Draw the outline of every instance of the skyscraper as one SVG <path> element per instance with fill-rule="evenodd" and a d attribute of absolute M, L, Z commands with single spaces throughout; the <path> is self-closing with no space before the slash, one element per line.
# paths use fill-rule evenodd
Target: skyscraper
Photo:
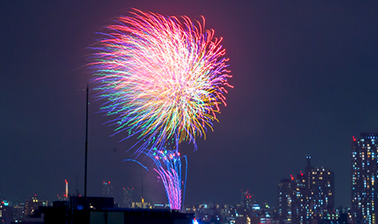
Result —
<path fill-rule="evenodd" d="M 352 187 L 351 210 L 351 216 L 353 223 L 367 223 L 372 224 L 377 222 L 377 208 L 376 204 L 378 200 L 375 190 L 375 180 L 377 176 L 378 158 L 378 134 L 374 133 L 360 133 L 360 140 L 353 137 L 352 144 L 352 158 L 351 162 L 352 174 Z"/>
<path fill-rule="evenodd" d="M 334 173 L 328 169 L 321 167 L 311 167 L 311 156 L 306 154 L 307 165 L 305 168 L 305 173 L 300 172 L 296 177 L 291 175 L 289 179 L 281 180 L 278 186 L 278 211 L 280 223 L 291 223 L 295 224 L 300 223 L 313 223 L 314 220 L 320 222 L 321 220 L 334 221 L 335 217 L 333 212 L 334 206 Z"/>
<path fill-rule="evenodd" d="M 293 223 L 292 220 L 292 216 L 293 216 L 292 212 L 293 206 L 292 207 L 293 199 L 293 194 L 294 192 L 292 188 L 296 186 L 291 186 L 295 183 L 290 179 L 282 179 L 278 185 L 278 214 L 280 223 Z"/>
<path fill-rule="evenodd" d="M 102 188 L 102 195 L 105 197 L 114 197 L 113 186 L 112 186 L 110 181 L 103 181 Z"/>
<path fill-rule="evenodd" d="M 241 208 L 244 209 L 252 209 L 254 200 L 253 197 L 254 196 L 249 193 L 249 190 L 243 191 L 242 189 L 241 192 Z"/>
<path fill-rule="evenodd" d="M 313 219 L 315 218 L 319 220 L 325 219 L 327 220 L 331 219 L 331 215 L 333 214 L 334 206 L 334 176 L 333 172 L 328 169 L 321 167 L 317 167 L 311 169 L 309 177 L 310 177 L 309 185 L 307 187 L 309 190 L 310 194 L 307 194 L 306 197 L 307 206 L 306 207 L 307 213 L 306 215 L 307 219 Z"/>
<path fill-rule="evenodd" d="M 132 200 L 134 188 L 125 188 L 124 186 L 123 191 L 123 207 L 126 208 L 131 208 L 132 206 L 132 201 L 134 200 Z"/>
<path fill-rule="evenodd" d="M 42 201 L 38 199 L 36 195 L 35 195 L 33 196 L 32 196 L 31 200 L 26 201 L 25 204 L 25 216 L 33 215 L 35 210 L 37 210 L 41 205 L 42 207 L 43 203 Z"/>
<path fill-rule="evenodd" d="M 5 224 L 10 224 L 12 223 L 13 215 L 12 210 L 12 206 L 9 206 L 9 204 L 7 200 L 0 200 L 0 223 Z"/>

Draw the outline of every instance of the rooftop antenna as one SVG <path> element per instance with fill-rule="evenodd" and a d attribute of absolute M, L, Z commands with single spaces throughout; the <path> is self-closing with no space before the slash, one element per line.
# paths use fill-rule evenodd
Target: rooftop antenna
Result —
<path fill-rule="evenodd" d="M 78 175 L 76 172 L 76 196 L 79 196 L 78 183 Z"/>
<path fill-rule="evenodd" d="M 87 164 L 88 146 L 88 103 L 89 105 L 88 98 L 88 84 L 87 82 L 86 95 L 86 134 L 85 139 L 86 137 L 85 144 L 85 175 L 84 180 L 85 178 L 84 187 L 84 203 L 85 203 L 84 207 L 86 210 L 87 204 Z"/>
<path fill-rule="evenodd" d="M 143 191 L 143 174 L 142 176 L 142 182 L 141 195 L 142 208 L 144 208 L 144 204 Z"/>

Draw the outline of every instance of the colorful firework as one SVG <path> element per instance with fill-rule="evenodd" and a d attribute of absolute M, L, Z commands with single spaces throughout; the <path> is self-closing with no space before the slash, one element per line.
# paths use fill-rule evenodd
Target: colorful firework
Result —
<path fill-rule="evenodd" d="M 185 191 L 187 175 L 187 171 L 188 163 L 186 155 L 182 156 L 185 160 L 185 179 L 186 180 L 182 181 L 181 165 L 182 166 L 180 153 L 178 149 L 179 147 L 178 140 L 173 139 L 176 142 L 167 142 L 166 147 L 162 148 L 152 148 L 152 150 L 146 149 L 142 153 L 153 160 L 156 167 L 157 168 L 153 168 L 158 174 L 164 185 L 170 207 L 172 209 L 176 210 L 180 210 L 183 201 L 185 197 Z M 129 161 L 136 162 L 148 171 L 148 168 L 138 161 L 134 159 L 126 159 L 123 161 Z M 184 187 L 184 191 L 182 191 L 182 187 Z M 174 145 L 172 148 L 172 143 Z"/>
<path fill-rule="evenodd" d="M 159 175 L 164 185 L 170 206 L 170 209 L 181 210 L 181 202 L 183 198 L 184 200 L 185 190 L 182 196 L 182 185 L 186 186 L 186 175 L 185 176 L 185 180 L 183 183 L 181 177 L 181 159 L 180 154 L 178 150 L 154 149 L 157 150 L 153 154 L 148 156 L 154 161 L 157 168 L 153 168 Z M 185 172 L 186 173 L 188 167 L 186 167 Z M 187 159 L 186 161 L 186 165 L 187 166 Z M 186 160 L 186 155 L 184 157 Z"/>
<path fill-rule="evenodd" d="M 94 54 L 96 60 L 89 64 L 94 70 L 96 87 L 98 99 L 106 99 L 100 110 L 106 114 L 114 118 L 108 122 L 117 126 L 115 133 L 127 132 L 125 139 L 136 135 L 140 140 L 132 147 L 137 146 L 134 155 L 144 154 L 153 160 L 156 166 L 155 170 L 163 181 L 171 209 L 180 209 L 185 191 L 182 195 L 181 164 L 181 157 L 178 148 L 179 143 L 187 141 L 196 147 L 196 137 L 206 137 L 206 132 L 209 127 L 212 131 L 213 120 L 218 121 L 216 115 L 219 111 L 219 104 L 226 105 L 225 100 L 226 87 L 233 87 L 227 82 L 230 77 L 225 52 L 221 45 L 222 38 L 214 38 L 214 30 L 204 30 L 205 21 L 203 17 L 203 23 L 193 22 L 187 17 L 164 16 L 154 13 L 147 13 L 137 10 L 130 12 L 131 16 L 118 18 L 115 25 L 107 26 L 109 33 L 102 33 L 104 38 L 99 41 L 100 46 L 94 49 L 100 52 Z M 167 150 L 168 142 L 175 142 L 175 148 Z"/>
<path fill-rule="evenodd" d="M 212 129 L 213 121 L 217 120 L 216 115 L 219 111 L 219 104 L 226 104 L 224 94 L 227 93 L 226 86 L 231 87 L 227 82 L 230 77 L 227 63 L 228 59 L 224 57 L 225 51 L 220 44 L 223 38 L 214 38 L 214 30 L 204 30 L 204 19 L 202 24 L 198 22 L 194 23 L 187 17 L 168 17 L 153 13 L 146 13 L 135 9 L 129 17 L 120 17 L 115 25 L 108 25 L 109 33 L 103 34 L 104 38 L 100 40 L 101 46 L 95 49 L 100 51 L 95 54 L 96 60 L 90 64 L 95 71 L 95 82 L 98 86 L 94 89 L 99 91 L 98 98 L 106 99 L 106 103 L 102 105 L 101 111 L 115 118 L 109 122 L 117 125 L 115 133 L 127 131 L 127 138 L 134 135 L 147 142 L 155 142 L 150 148 L 162 148 L 167 140 L 177 136 L 179 142 L 186 141 L 196 144 L 196 136 L 205 136 L 207 128 Z M 141 146 L 135 150 L 136 155 L 140 155 L 147 145 L 142 142 Z"/>
<path fill-rule="evenodd" d="M 186 155 L 182 156 L 185 160 L 185 179 L 186 180 L 182 181 L 181 165 L 182 166 L 180 153 L 178 149 L 179 148 L 178 139 L 172 139 L 175 141 L 166 143 L 166 147 L 162 148 L 152 148 L 152 150 L 146 149 L 141 153 L 152 159 L 156 167 L 157 168 L 153 168 L 157 173 L 162 181 L 166 192 L 169 204 L 171 209 L 177 210 L 181 210 L 182 201 L 185 197 L 185 191 L 187 175 L 187 171 L 188 163 Z M 134 159 L 126 159 L 122 161 L 129 161 L 136 162 L 148 171 L 148 168 L 138 161 Z M 184 191 L 182 191 L 182 187 L 184 187 Z M 172 148 L 172 143 L 174 145 Z"/>

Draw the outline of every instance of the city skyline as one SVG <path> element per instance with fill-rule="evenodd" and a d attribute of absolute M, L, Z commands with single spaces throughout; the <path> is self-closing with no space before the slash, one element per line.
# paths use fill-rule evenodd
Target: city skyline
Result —
<path fill-rule="evenodd" d="M 0 187 L 0 198 L 23 199 L 35 194 L 45 198 L 54 197 L 58 191 L 64 193 L 64 179 L 70 182 L 70 193 L 77 189 L 83 195 L 85 120 L 85 86 L 92 77 L 86 66 L 90 52 L 88 48 L 98 37 L 95 33 L 119 15 L 125 15 L 131 7 L 167 15 L 186 15 L 193 19 L 199 19 L 201 14 L 206 17 L 206 28 L 214 28 L 217 36 L 224 37 L 223 47 L 227 50 L 232 77 L 230 84 L 236 87 L 227 94 L 228 106 L 221 108 L 220 122 L 214 124 L 214 132 L 208 132 L 206 140 L 199 140 L 197 152 L 191 145 L 181 144 L 182 152 L 188 155 L 189 167 L 185 203 L 197 203 L 202 200 L 228 204 L 235 203 L 240 197 L 240 189 L 248 189 L 260 203 L 276 204 L 277 181 L 295 174 L 305 166 L 304 155 L 312 154 L 314 164 L 329 168 L 335 175 L 335 207 L 351 205 L 350 163 L 351 159 L 351 140 L 362 132 L 378 132 L 377 97 L 378 45 L 377 16 L 378 3 L 334 2 L 293 2 L 195 1 L 188 2 L 158 1 L 83 1 L 51 2 L 21 1 L 0 3 L 0 41 L 1 89 L 0 99 L 3 106 L 1 110 L 0 146 L 1 150 L 0 177 Z M 134 140 L 119 142 L 125 137 L 121 135 L 110 137 L 114 128 L 103 124 L 108 120 L 98 113 L 100 103 L 95 101 L 90 90 L 89 121 L 88 196 L 101 193 L 101 183 L 105 180 L 110 180 L 114 186 L 135 188 L 134 194 L 139 192 L 143 176 L 144 195 L 157 201 L 166 200 L 163 186 L 153 171 L 148 172 L 137 164 L 121 161 L 132 157 L 127 151 L 133 144 Z M 139 158 L 146 164 L 148 159 Z"/>
<path fill-rule="evenodd" d="M 304 174 L 310 173 L 322 170 L 329 174 L 332 173 L 331 189 L 332 189 L 331 193 L 332 197 L 330 209 L 335 208 L 334 203 L 334 172 L 321 165 L 312 166 L 311 162 L 312 158 L 310 154 L 306 154 L 303 158 L 302 162 L 306 161 L 306 167 L 295 174 L 288 175 L 289 178 L 285 178 L 279 181 L 279 186 L 286 182 L 291 185 L 295 184 L 301 187 L 300 183 L 306 179 Z M 101 190 L 91 196 L 114 197 L 114 202 L 123 207 L 125 203 L 125 193 L 132 189 L 134 191 L 134 187 L 117 186 L 115 190 L 109 179 L 101 182 Z M 241 201 L 237 201 L 233 203 L 221 203 L 225 205 L 235 205 L 239 204 L 243 207 L 252 209 L 254 204 L 260 205 L 260 206 L 267 203 L 267 201 L 255 201 L 255 194 L 247 189 L 245 190 L 241 189 L 242 194 Z M 75 188 L 71 187 L 69 192 L 68 189 L 69 183 L 66 178 L 64 181 L 65 191 L 59 191 L 55 198 L 44 198 L 45 200 L 54 201 L 68 200 L 69 197 L 74 196 L 84 196 L 78 191 L 77 184 Z M 143 192 L 144 184 L 142 181 L 140 188 L 136 187 L 141 192 L 135 192 L 137 194 L 128 194 L 129 202 L 138 202 L 141 198 L 149 200 L 149 198 L 144 198 Z M 269 205 L 279 208 L 283 200 L 279 198 L 282 196 L 279 192 L 277 195 L 277 202 Z M 377 134 L 373 133 L 361 133 L 361 138 L 367 136 L 369 138 L 375 139 Z M 353 135 L 352 146 L 352 154 L 354 160 L 355 158 L 355 147 L 356 139 Z M 195 204 L 208 203 L 219 203 L 216 201 L 209 201 L 204 200 L 193 203 Z M 13 202 L 19 202 L 23 200 L 19 198 L 14 199 L 12 198 L 0 198 L 1 199 L 7 199 Z M 29 194 L 28 198 L 38 197 L 37 195 Z M 309 176 L 307 185 L 311 186 L 310 176 Z M 162 202 L 164 203 L 165 199 L 161 201 L 150 201 L 153 203 Z M 193 204 L 185 204 L 184 206 L 192 206 Z M 352 169 L 355 169 L 353 163 L 352 161 Z M 247 196 L 247 201 L 243 201 L 245 200 L 244 196 Z M 355 194 L 354 189 L 351 194 Z M 352 180 L 355 175 L 352 174 Z M 121 197 L 121 190 L 123 195 Z M 318 204 L 313 202 L 311 203 Z"/>
<path fill-rule="evenodd" d="M 378 138 L 378 133 L 361 133 L 358 139 L 353 136 L 351 147 L 352 151 L 351 165 L 352 169 L 352 186 L 351 191 L 354 198 L 351 202 L 351 207 L 343 208 L 344 207 L 334 208 L 334 172 L 322 166 L 313 166 L 311 162 L 312 158 L 310 154 L 306 154 L 306 167 L 295 176 L 290 174 L 290 178 L 279 180 L 278 187 L 277 204 L 270 205 L 266 203 L 257 202 L 254 195 L 247 190 L 240 190 L 240 201 L 235 204 L 219 204 L 215 202 L 204 202 L 188 205 L 183 205 L 183 212 L 193 212 L 198 220 L 236 221 L 242 223 L 258 222 L 311 223 L 315 221 L 319 223 L 323 221 L 338 221 L 345 224 L 348 219 L 353 223 L 366 220 L 370 223 L 375 223 L 376 212 L 374 202 L 376 197 L 374 188 L 377 166 L 376 160 L 378 149 L 375 142 Z M 0 199 L 0 219 L 7 224 L 12 220 L 26 220 L 30 218 L 40 221 L 41 207 L 50 206 L 54 203 L 73 201 L 78 195 L 68 193 L 69 185 L 65 178 L 65 193 L 61 196 L 57 195 L 57 199 L 41 199 L 35 195 L 29 195 L 29 199 L 24 202 Z M 143 194 L 143 183 L 139 198 L 137 194 L 133 196 L 134 188 L 123 188 L 123 199 L 115 197 L 113 185 L 109 179 L 101 183 L 102 187 L 100 201 L 105 197 L 111 200 L 111 205 L 122 210 L 143 208 L 149 210 L 169 208 L 169 204 L 161 201 L 146 201 Z"/>

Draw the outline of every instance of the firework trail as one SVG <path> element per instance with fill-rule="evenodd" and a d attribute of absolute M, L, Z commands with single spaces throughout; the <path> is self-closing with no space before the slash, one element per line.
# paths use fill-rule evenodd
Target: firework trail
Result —
<path fill-rule="evenodd" d="M 154 161 L 157 168 L 153 168 L 159 175 L 164 185 L 170 206 L 171 209 L 180 210 L 181 208 L 181 201 L 184 195 L 182 195 L 181 162 L 180 154 L 178 150 L 155 149 L 156 151 L 149 157 Z M 184 184 L 186 184 L 186 180 L 185 180 Z M 187 170 L 185 168 L 185 173 Z M 186 179 L 186 174 L 184 178 Z"/>
<path fill-rule="evenodd" d="M 144 150 L 142 153 L 153 160 L 156 167 L 154 169 L 157 173 L 162 181 L 166 192 L 169 204 L 171 209 L 177 210 L 181 209 L 182 200 L 184 200 L 185 196 L 185 191 L 187 175 L 187 167 L 188 163 L 186 155 L 182 156 L 185 160 L 186 167 L 185 168 L 185 178 L 182 182 L 181 165 L 181 157 L 180 153 L 178 149 L 178 140 L 176 140 L 173 148 L 169 142 L 167 143 L 165 148 L 156 148 L 156 147 L 151 150 Z M 126 159 L 122 161 L 129 161 L 136 162 L 148 171 L 148 168 L 138 161 L 133 159 Z M 184 187 L 184 191 L 182 193 L 182 186 Z"/>
<path fill-rule="evenodd" d="M 94 70 L 97 98 L 107 100 L 101 107 L 100 111 L 113 118 L 108 122 L 116 126 L 114 135 L 120 133 L 127 133 L 125 139 L 135 136 L 140 140 L 131 148 L 135 148 L 134 156 L 145 154 L 155 162 L 157 172 L 162 179 L 172 208 L 176 209 L 181 206 L 181 158 L 177 147 L 171 150 L 165 150 L 167 142 L 175 141 L 176 145 L 184 141 L 194 144 L 196 150 L 196 137 L 206 137 L 206 132 L 209 127 L 212 131 L 213 121 L 218 121 L 216 115 L 219 111 L 219 104 L 226 105 L 225 100 L 226 87 L 233 87 L 227 82 L 230 77 L 225 52 L 221 44 L 222 38 L 214 38 L 214 30 L 204 30 L 205 19 L 202 23 L 197 21 L 193 22 L 186 16 L 179 17 L 167 16 L 149 12 L 143 12 L 135 9 L 126 17 L 119 17 L 115 24 L 107 26 L 108 33 L 101 33 L 103 38 L 99 42 L 99 46 L 93 48 L 98 52 L 94 54 L 95 61 L 88 65 Z"/>

